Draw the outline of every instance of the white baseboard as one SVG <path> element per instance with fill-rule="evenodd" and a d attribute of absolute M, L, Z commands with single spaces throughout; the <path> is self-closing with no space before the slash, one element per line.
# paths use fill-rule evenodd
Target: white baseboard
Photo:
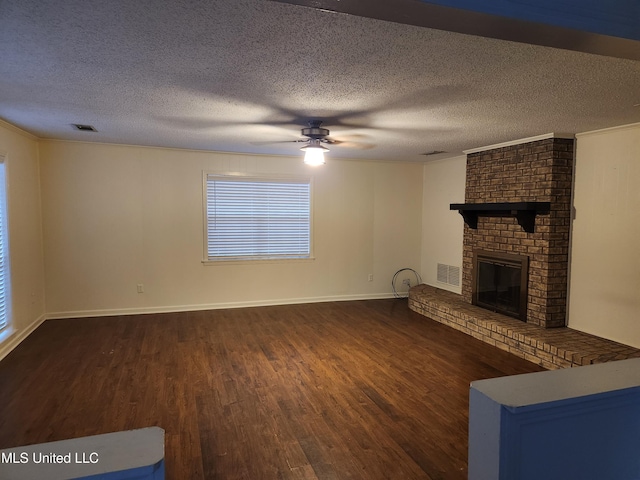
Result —
<path fill-rule="evenodd" d="M 393 298 L 393 293 L 379 293 L 377 294 L 364 294 L 298 298 L 233 302 L 207 304 L 185 305 L 169 305 L 153 307 L 138 307 L 115 309 L 85 310 L 77 311 L 50 312 L 46 315 L 46 319 L 80 318 L 125 315 L 147 314 L 152 313 L 167 313 L 193 311 L 238 308 L 281 305 L 296 304 L 329 302 L 338 301 L 351 301 Z"/>
<path fill-rule="evenodd" d="M 14 349 L 25 339 L 39 326 L 47 319 L 47 316 L 42 315 L 33 322 L 26 328 L 15 332 L 9 335 L 6 341 L 0 344 L 0 361 L 5 357 Z"/>

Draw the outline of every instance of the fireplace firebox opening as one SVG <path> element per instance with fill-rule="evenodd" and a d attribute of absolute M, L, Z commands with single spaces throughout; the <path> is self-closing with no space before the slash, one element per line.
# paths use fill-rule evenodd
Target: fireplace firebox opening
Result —
<path fill-rule="evenodd" d="M 527 314 L 528 256 L 480 250 L 475 250 L 473 257 L 472 303 L 483 308 L 499 313 L 527 321 Z"/>

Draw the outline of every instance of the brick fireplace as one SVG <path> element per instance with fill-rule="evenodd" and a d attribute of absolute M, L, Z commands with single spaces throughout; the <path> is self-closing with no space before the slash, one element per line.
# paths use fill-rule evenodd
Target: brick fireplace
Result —
<path fill-rule="evenodd" d="M 549 136 L 528 142 L 480 151 L 468 152 L 467 159 L 465 204 L 451 204 L 451 209 L 460 211 L 465 220 L 463 239 L 463 274 L 461 295 L 426 284 L 416 285 L 409 290 L 409 308 L 420 314 L 496 347 L 550 369 L 578 366 L 636 357 L 640 357 L 640 350 L 565 327 L 568 280 L 568 261 L 574 140 Z M 484 305 L 474 304 L 473 297 L 479 295 L 473 284 L 474 258 L 496 256 L 497 262 L 513 266 L 518 258 L 526 258 L 527 267 L 526 280 L 520 279 L 518 286 L 526 282 L 527 294 L 518 301 L 527 305 L 524 313 L 504 312 L 497 313 Z M 512 275 L 500 292 L 515 298 Z"/>
<path fill-rule="evenodd" d="M 474 253 L 480 251 L 525 256 L 529 258 L 528 269 L 525 321 L 546 328 L 566 326 L 566 313 L 573 154 L 574 139 L 548 138 L 541 140 L 471 153 L 467 157 L 465 204 L 487 204 L 487 209 L 496 204 L 503 204 L 503 209 L 483 210 L 471 221 L 465 216 L 463 256 L 462 299 L 472 304 L 474 287 L 473 272 Z"/>

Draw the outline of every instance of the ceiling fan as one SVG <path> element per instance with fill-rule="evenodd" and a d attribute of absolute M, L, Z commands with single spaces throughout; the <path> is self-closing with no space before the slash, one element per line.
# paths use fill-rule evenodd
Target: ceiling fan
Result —
<path fill-rule="evenodd" d="M 305 152 L 304 163 L 313 166 L 321 165 L 325 163 L 324 157 L 324 153 L 330 149 L 322 145 L 323 143 L 330 144 L 339 144 L 340 142 L 328 137 L 330 132 L 328 129 L 321 127 L 322 121 L 316 120 L 310 120 L 307 128 L 301 128 L 301 134 L 309 139 L 307 140 L 301 140 L 307 144 L 300 149 Z"/>
<path fill-rule="evenodd" d="M 330 132 L 329 129 L 322 127 L 322 120 L 310 120 L 307 127 L 301 129 L 301 135 L 307 138 L 295 140 L 274 142 L 260 142 L 261 144 L 270 143 L 305 143 L 300 149 L 305 152 L 304 163 L 311 165 L 320 165 L 325 163 L 324 157 L 324 153 L 330 150 L 323 144 L 334 145 L 338 145 L 344 142 L 329 137 Z"/>

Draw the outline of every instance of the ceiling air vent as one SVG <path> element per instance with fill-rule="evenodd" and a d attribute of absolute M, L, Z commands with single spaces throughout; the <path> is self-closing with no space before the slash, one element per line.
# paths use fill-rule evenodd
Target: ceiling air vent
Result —
<path fill-rule="evenodd" d="M 97 132 L 96 128 L 90 125 L 78 124 L 72 124 L 72 126 L 76 129 L 80 131 L 95 132 Z"/>
<path fill-rule="evenodd" d="M 427 152 L 420 154 L 423 156 L 429 156 L 436 155 L 444 153 L 446 153 L 446 151 L 434 150 L 433 151 Z"/>
<path fill-rule="evenodd" d="M 437 281 L 442 283 L 457 287 L 460 286 L 460 268 L 456 266 L 437 263 Z"/>

